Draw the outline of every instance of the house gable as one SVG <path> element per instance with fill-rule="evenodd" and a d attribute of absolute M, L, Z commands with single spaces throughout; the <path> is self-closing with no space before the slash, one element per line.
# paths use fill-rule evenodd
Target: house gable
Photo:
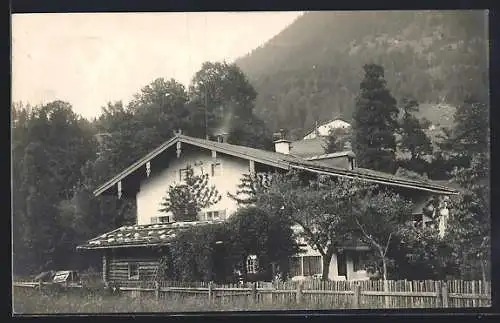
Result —
<path fill-rule="evenodd" d="M 137 224 L 142 225 L 152 223 L 154 217 L 169 216 L 171 220 L 175 220 L 172 215 L 160 211 L 162 199 L 166 196 L 169 186 L 182 183 L 182 172 L 190 165 L 193 169 L 195 175 L 208 174 L 208 185 L 214 185 L 221 196 L 221 200 L 212 206 L 201 211 L 203 213 L 216 211 L 222 216 L 232 214 L 237 208 L 237 203 L 227 195 L 228 193 L 235 194 L 243 174 L 248 174 L 250 171 L 250 163 L 248 160 L 221 153 L 215 152 L 215 157 L 211 150 L 191 145 L 184 145 L 181 156 L 170 161 L 167 167 L 158 170 L 151 176 L 141 181 L 139 189 L 136 196 L 137 206 Z"/>

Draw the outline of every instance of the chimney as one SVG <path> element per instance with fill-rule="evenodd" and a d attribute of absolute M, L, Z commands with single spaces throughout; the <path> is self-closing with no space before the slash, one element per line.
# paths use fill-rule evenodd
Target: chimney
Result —
<path fill-rule="evenodd" d="M 289 155 L 290 151 L 291 142 L 285 139 L 280 139 L 275 141 L 274 140 L 275 148 L 275 152 L 285 154 Z"/>
<path fill-rule="evenodd" d="M 289 155 L 290 151 L 291 141 L 287 140 L 286 137 L 286 130 L 284 129 L 280 129 L 279 134 L 279 139 L 274 141 L 275 147 L 275 152 L 285 154 Z"/>
<path fill-rule="evenodd" d="M 228 133 L 219 133 L 215 135 L 217 142 L 222 143 L 226 143 L 227 141 Z"/>

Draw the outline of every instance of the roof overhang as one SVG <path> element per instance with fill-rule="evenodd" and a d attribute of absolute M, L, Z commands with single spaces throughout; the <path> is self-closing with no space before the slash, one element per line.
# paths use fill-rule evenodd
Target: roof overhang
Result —
<path fill-rule="evenodd" d="M 223 147 L 216 142 L 189 137 L 181 135 L 177 135 L 164 143 L 148 154 L 122 171 L 116 176 L 109 180 L 94 191 L 93 194 L 97 197 L 127 177 L 135 171 L 162 153 L 169 148 L 173 146 L 178 142 L 184 143 L 198 147 L 216 151 L 220 153 L 242 158 L 265 164 L 274 167 L 289 170 L 290 166 L 288 162 L 272 160 L 237 151 Z"/>
<path fill-rule="evenodd" d="M 456 190 L 442 186 L 429 183 L 429 184 L 421 182 L 411 182 L 403 179 L 399 180 L 393 180 L 379 176 L 359 173 L 354 170 L 349 170 L 335 169 L 327 167 L 315 166 L 292 165 L 292 168 L 313 172 L 320 174 L 352 179 L 359 179 L 368 182 L 416 190 L 426 191 L 437 194 L 452 195 L 459 194 Z"/>
<path fill-rule="evenodd" d="M 93 238 L 76 247 L 77 250 L 93 250 L 106 249 L 129 248 L 147 248 L 167 246 L 171 244 L 176 238 L 179 233 L 191 228 L 213 224 L 221 223 L 223 220 L 217 221 L 203 221 L 175 222 L 158 224 L 126 225 Z"/>
<path fill-rule="evenodd" d="M 351 151 L 344 151 L 340 152 L 332 153 L 319 155 L 303 158 L 306 160 L 312 161 L 315 160 L 329 159 L 333 158 L 346 157 L 350 157 L 354 158 L 355 156 L 355 154 Z"/>
<path fill-rule="evenodd" d="M 76 249 L 81 251 L 84 250 L 98 250 L 107 249 L 128 248 L 142 248 L 159 247 L 166 246 L 170 245 L 171 242 L 167 242 L 165 243 L 144 244 L 123 244 L 119 245 L 91 246 L 77 246 Z"/>
<path fill-rule="evenodd" d="M 392 177 L 373 174 L 367 174 L 359 172 L 355 170 L 349 170 L 327 166 L 316 163 L 312 160 L 297 158 L 297 160 L 291 159 L 289 155 L 283 155 L 276 153 L 272 153 L 281 156 L 274 158 L 270 158 L 269 155 L 261 154 L 252 154 L 252 152 L 259 151 L 254 149 L 246 151 L 241 149 L 241 147 L 224 143 L 224 144 L 186 136 L 178 134 L 136 162 L 102 185 L 93 192 L 96 197 L 105 192 L 122 180 L 169 148 L 179 142 L 215 151 L 220 153 L 250 160 L 274 167 L 286 170 L 299 169 L 315 173 L 349 178 L 360 179 L 366 181 L 385 185 L 401 187 L 416 190 L 421 190 L 439 194 L 458 194 L 457 190 L 429 183 L 413 181 L 401 178 L 396 179 Z"/>

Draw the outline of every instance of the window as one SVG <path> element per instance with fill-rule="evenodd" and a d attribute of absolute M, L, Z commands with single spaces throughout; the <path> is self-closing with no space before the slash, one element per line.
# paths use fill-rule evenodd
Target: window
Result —
<path fill-rule="evenodd" d="M 226 210 L 220 210 L 216 211 L 209 211 L 204 213 L 203 220 L 218 220 L 225 219 L 226 217 Z"/>
<path fill-rule="evenodd" d="M 247 265 L 246 263 L 247 273 L 249 274 L 253 274 L 257 273 L 258 269 L 258 260 L 256 255 L 249 255 L 247 258 Z"/>
<path fill-rule="evenodd" d="M 365 270 L 368 263 L 368 257 L 367 253 L 363 252 L 354 252 L 353 255 L 353 271 Z"/>
<path fill-rule="evenodd" d="M 218 176 L 222 175 L 222 167 L 220 162 L 216 162 L 211 164 L 211 176 Z"/>
<path fill-rule="evenodd" d="M 170 217 L 171 216 L 159 216 L 157 217 L 151 217 L 151 222 L 152 224 L 163 223 L 167 223 L 171 222 Z"/>
<path fill-rule="evenodd" d="M 290 261 L 290 273 L 291 277 L 297 276 L 301 276 L 302 275 L 301 266 L 301 257 L 292 257 Z"/>
<path fill-rule="evenodd" d="M 188 168 L 183 168 L 185 169 L 180 169 L 179 172 L 179 177 L 180 181 L 185 181 L 187 177 L 188 172 Z"/>
<path fill-rule="evenodd" d="M 304 256 L 303 259 L 304 265 L 303 269 L 304 271 L 303 276 L 311 276 L 317 274 L 321 274 L 322 270 L 321 265 L 321 256 Z"/>
<path fill-rule="evenodd" d="M 128 266 L 128 274 L 129 280 L 139 280 L 139 265 L 136 263 L 130 263 Z"/>
<path fill-rule="evenodd" d="M 170 216 L 161 216 L 159 217 L 158 218 L 158 222 L 161 223 L 169 223 L 170 221 Z"/>

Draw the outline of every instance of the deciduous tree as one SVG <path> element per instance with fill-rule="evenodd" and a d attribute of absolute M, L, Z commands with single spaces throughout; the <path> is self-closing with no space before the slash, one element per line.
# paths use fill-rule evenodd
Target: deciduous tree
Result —
<path fill-rule="evenodd" d="M 363 189 L 362 191 L 358 191 L 356 195 L 351 201 L 351 213 L 361 239 L 367 243 L 375 250 L 377 255 L 382 263 L 383 268 L 382 272 L 384 280 L 388 280 L 387 271 L 387 265 L 389 248 L 393 238 L 398 232 L 401 226 L 408 220 L 407 217 L 411 212 L 411 204 L 398 195 L 389 191 L 369 189 Z"/>
<path fill-rule="evenodd" d="M 490 172 L 490 159 L 488 153 L 480 153 L 473 155 L 470 167 L 459 169 L 455 174 L 454 180 L 464 188 L 463 192 L 459 195 L 451 199 L 451 210 L 449 222 L 449 231 L 447 237 L 451 241 L 454 248 L 454 255 L 461 272 L 466 279 L 476 279 L 481 277 L 483 281 L 487 281 L 489 277 L 491 257 L 490 186 L 489 182 Z M 467 248 L 463 248 L 466 244 Z"/>
<path fill-rule="evenodd" d="M 351 183 L 341 180 L 335 182 L 330 178 L 317 179 L 306 174 L 293 172 L 285 175 L 274 174 L 270 183 L 258 190 L 255 196 L 256 206 L 271 214 L 286 218 L 293 225 L 297 227 L 299 236 L 320 253 L 323 259 L 322 278 L 328 280 L 328 272 L 332 256 L 342 246 L 344 242 L 352 237 L 352 232 L 347 215 L 350 209 L 350 198 L 354 192 Z"/>

